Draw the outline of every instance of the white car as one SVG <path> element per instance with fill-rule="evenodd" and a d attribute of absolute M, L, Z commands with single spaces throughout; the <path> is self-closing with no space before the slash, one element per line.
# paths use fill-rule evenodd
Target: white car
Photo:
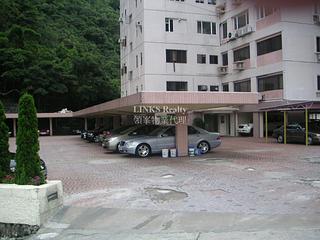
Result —
<path fill-rule="evenodd" d="M 251 123 L 247 123 L 245 124 L 240 124 L 238 127 L 237 132 L 241 135 L 252 135 L 253 133 L 253 124 Z"/>

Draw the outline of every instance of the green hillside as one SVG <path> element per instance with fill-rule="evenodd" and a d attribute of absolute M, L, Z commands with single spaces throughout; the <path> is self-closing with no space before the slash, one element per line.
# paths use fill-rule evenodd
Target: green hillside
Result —
<path fill-rule="evenodd" d="M 55 111 L 65 107 L 74 110 L 119 97 L 119 47 L 117 41 L 119 37 L 118 12 L 119 6 L 119 0 L 1 0 L 0 15 L 0 92 L 4 93 L 16 88 L 21 92 L 26 90 L 34 95 L 38 109 L 42 111 Z M 13 98 L 9 95 L 5 97 Z"/>

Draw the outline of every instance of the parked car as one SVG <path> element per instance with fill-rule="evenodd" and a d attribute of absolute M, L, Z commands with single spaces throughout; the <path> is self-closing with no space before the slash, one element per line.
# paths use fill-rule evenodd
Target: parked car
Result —
<path fill-rule="evenodd" d="M 289 124 L 287 127 L 287 142 L 300 143 L 305 143 L 306 141 L 306 133 L 305 129 L 300 126 L 302 125 L 296 124 Z M 277 139 L 278 144 L 279 143 L 283 143 L 284 141 L 284 126 L 281 126 L 281 127 L 274 130 L 272 136 Z M 311 129 L 308 134 L 308 142 L 310 145 L 313 144 L 319 144 L 320 142 L 320 134 L 315 132 L 314 133 Z"/>
<path fill-rule="evenodd" d="M 137 125 L 125 125 L 127 126 L 123 126 L 107 131 L 103 132 L 100 136 L 101 139 L 100 140 L 102 144 L 102 145 L 104 148 L 104 144 L 105 140 L 109 139 L 114 136 L 116 136 L 120 134 L 120 135 L 129 129 L 137 127 Z"/>
<path fill-rule="evenodd" d="M 14 153 L 10 153 L 10 159 L 11 157 L 10 164 L 10 170 L 13 174 L 15 172 L 16 168 L 16 162 L 15 158 L 16 154 Z M 44 161 L 45 160 L 40 159 L 40 169 L 46 179 L 47 179 L 47 175 L 48 173 L 46 165 Z"/>
<path fill-rule="evenodd" d="M 159 128 L 159 126 L 152 125 L 148 125 L 142 126 L 137 125 L 126 129 L 120 133 L 118 134 L 114 134 L 110 137 L 105 139 L 102 144 L 103 147 L 107 149 L 112 151 L 119 152 L 119 146 L 121 141 L 126 140 L 127 140 L 147 135 L 157 128 Z"/>
<path fill-rule="evenodd" d="M 239 124 L 237 131 L 240 135 L 253 135 L 253 124 L 251 123 L 246 123 L 244 124 Z"/>
<path fill-rule="evenodd" d="M 48 129 L 40 129 L 42 130 L 38 130 L 39 135 L 42 136 L 50 136 L 50 130 Z"/>
<path fill-rule="evenodd" d="M 120 142 L 119 150 L 123 153 L 135 155 L 139 157 L 147 157 L 152 154 L 160 153 L 164 149 L 171 149 L 176 147 L 175 138 L 175 126 L 163 126 L 158 128 L 157 128 L 147 136 L 139 137 Z M 212 133 L 197 127 L 192 126 L 188 126 L 188 140 L 189 144 L 200 149 L 202 154 L 204 154 L 217 147 L 222 144 L 221 143 L 220 133 Z"/>
<path fill-rule="evenodd" d="M 110 128 L 101 127 L 92 131 L 88 131 L 86 134 L 86 138 L 85 139 L 90 142 L 96 142 L 96 143 L 100 141 L 99 136 L 101 134 L 104 132 L 108 131 L 109 129 Z"/>

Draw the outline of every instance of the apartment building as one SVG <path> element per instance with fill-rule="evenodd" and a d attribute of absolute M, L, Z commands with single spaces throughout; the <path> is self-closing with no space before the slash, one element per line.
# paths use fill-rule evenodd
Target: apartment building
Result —
<path fill-rule="evenodd" d="M 240 123 L 254 123 L 257 131 L 256 135 L 263 136 L 263 108 L 301 102 L 320 102 L 320 1 L 297 7 L 277 7 L 273 5 L 258 4 L 254 1 L 238 0 L 120 0 L 120 15 L 121 37 L 119 41 L 121 48 L 121 96 L 127 96 L 142 91 L 196 91 L 259 92 L 261 100 L 259 105 L 253 106 L 245 106 L 238 109 L 233 107 L 196 112 L 192 116 L 200 116 L 204 119 L 209 130 L 218 131 L 224 135 L 236 135 L 236 126 Z M 269 114 L 270 121 L 278 125 L 282 114 L 277 110 Z M 299 122 L 303 120 L 302 115 L 298 112 L 291 114 L 291 121 Z M 312 118 L 320 119 L 317 108 L 313 108 Z"/>

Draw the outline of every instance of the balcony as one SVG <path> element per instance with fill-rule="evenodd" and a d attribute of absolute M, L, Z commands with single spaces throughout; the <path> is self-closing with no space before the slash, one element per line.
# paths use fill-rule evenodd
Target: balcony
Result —
<path fill-rule="evenodd" d="M 261 100 L 264 101 L 275 100 L 279 100 L 283 99 L 283 89 L 278 89 L 280 90 L 274 90 L 262 92 L 259 93 L 261 97 Z"/>
<path fill-rule="evenodd" d="M 282 50 L 278 50 L 280 51 L 277 51 L 265 54 L 257 57 L 257 67 L 261 67 L 267 65 L 277 63 L 283 61 Z"/>
<path fill-rule="evenodd" d="M 266 17 L 257 21 L 256 24 L 256 30 L 258 31 L 262 29 L 266 28 L 277 23 L 281 21 L 281 14 L 280 10 L 277 11 L 273 13 L 273 14 Z"/>

